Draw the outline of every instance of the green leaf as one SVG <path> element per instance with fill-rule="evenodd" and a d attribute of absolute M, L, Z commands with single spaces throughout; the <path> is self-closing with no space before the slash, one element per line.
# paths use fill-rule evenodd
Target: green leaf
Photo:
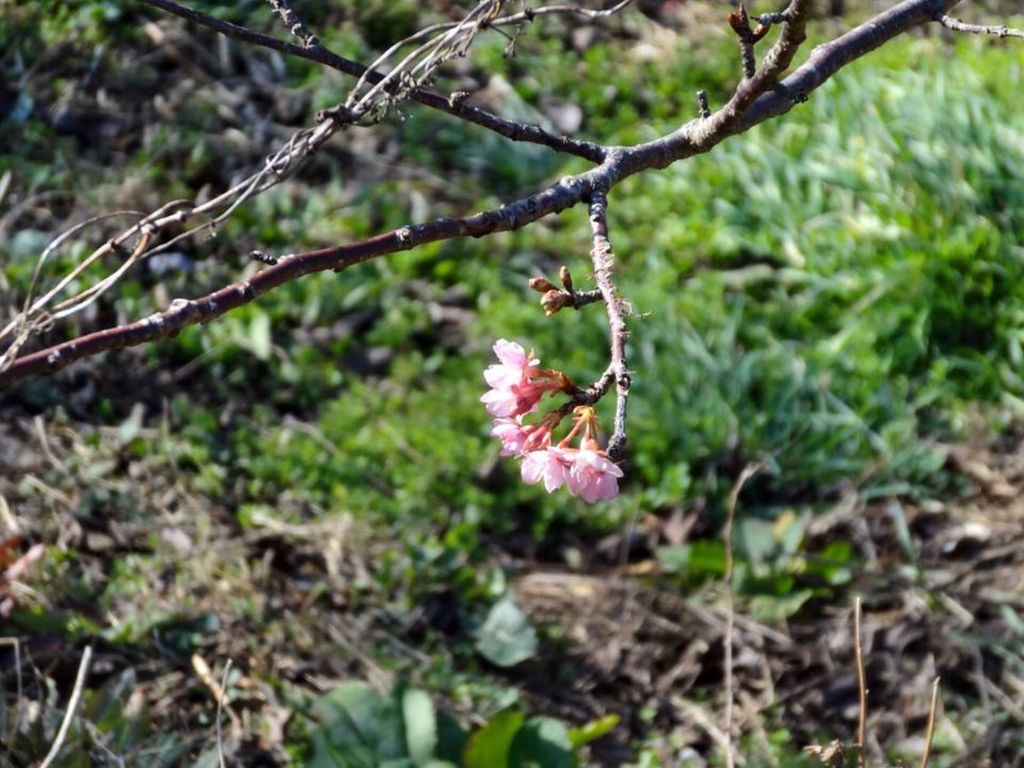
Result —
<path fill-rule="evenodd" d="M 437 720 L 437 743 L 435 754 L 439 760 L 455 764 L 460 764 L 468 735 L 454 718 L 443 712 L 438 712 L 436 716 Z"/>
<path fill-rule="evenodd" d="M 804 604 L 814 593 L 810 590 L 805 589 L 796 591 L 784 596 L 758 595 L 751 599 L 750 606 L 751 617 L 759 621 L 771 622 L 790 617 L 797 613 Z"/>
<path fill-rule="evenodd" d="M 509 760 L 509 768 L 573 768 L 575 761 L 573 755 L 573 747 L 566 727 L 559 721 L 549 718 L 532 718 L 524 724 L 515 736 L 510 749 Z"/>
<path fill-rule="evenodd" d="M 511 599 L 506 597 L 495 603 L 479 632 L 475 646 L 478 652 L 494 664 L 501 667 L 510 667 L 534 656 L 537 650 L 537 637 L 534 629 L 528 620 Z"/>
<path fill-rule="evenodd" d="M 678 545 L 676 546 L 665 546 L 657 548 L 657 557 L 661 564 L 663 571 L 667 573 L 680 573 L 685 571 L 689 562 L 690 552 L 690 545 Z"/>
<path fill-rule="evenodd" d="M 620 723 L 620 716 L 614 714 L 589 722 L 578 728 L 569 729 L 568 736 L 574 750 L 594 741 L 611 732 Z"/>
<path fill-rule="evenodd" d="M 496 714 L 484 727 L 473 734 L 469 739 L 463 755 L 464 768 L 511 768 L 509 754 L 513 740 L 523 724 L 524 716 L 518 712 L 507 710 Z"/>
<path fill-rule="evenodd" d="M 438 742 L 437 718 L 434 707 L 428 694 L 423 691 L 415 689 L 407 689 L 401 692 L 401 705 L 405 730 L 405 738 L 408 754 L 417 766 L 426 766 L 434 757 Z"/>
<path fill-rule="evenodd" d="M 402 712 L 394 700 L 385 698 L 363 683 L 352 682 L 343 684 L 317 701 L 313 708 L 314 716 L 323 724 L 311 736 L 313 755 L 312 767 L 319 768 L 379 768 L 390 761 L 400 761 L 408 758 L 402 726 Z"/>

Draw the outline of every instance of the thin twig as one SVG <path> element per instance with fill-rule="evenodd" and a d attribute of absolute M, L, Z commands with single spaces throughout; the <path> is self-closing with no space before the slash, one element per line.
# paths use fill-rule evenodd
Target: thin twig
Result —
<path fill-rule="evenodd" d="M 854 648 L 857 673 L 858 697 L 857 755 L 857 762 L 858 768 L 865 768 L 865 753 L 867 706 L 867 693 L 862 646 L 861 623 L 861 597 L 857 596 L 855 600 L 854 613 Z"/>
<path fill-rule="evenodd" d="M 948 15 L 943 14 L 939 19 L 940 23 L 951 30 L 974 34 L 981 34 L 993 36 L 1001 38 L 1008 37 L 1012 37 L 1024 39 L 1024 30 L 1020 30 L 1003 25 L 982 25 L 966 23 Z"/>
<path fill-rule="evenodd" d="M 933 683 L 926 735 L 925 746 L 919 766 L 919 768 L 926 768 L 930 757 L 936 723 L 937 712 L 939 700 L 940 678 L 936 677 Z"/>
<path fill-rule="evenodd" d="M 733 527 L 739 496 L 745 484 L 761 469 L 762 465 L 758 463 L 745 466 L 730 492 L 724 531 L 726 604 L 725 630 L 723 642 L 726 701 L 725 708 L 726 764 L 727 768 L 734 768 L 735 760 L 732 740 L 734 712 L 734 687 L 733 654 L 735 623 L 735 600 L 733 584 L 734 555 L 733 550 Z"/>
<path fill-rule="evenodd" d="M 594 162 L 601 162 L 607 151 L 598 144 L 551 133 L 536 125 L 509 120 L 450 96 L 418 87 L 409 94 L 409 98 L 421 104 L 471 122 L 512 140 L 541 144 L 557 151 L 579 156 Z M 214 17 L 179 4 L 173 0 L 141 0 L 146 4 L 214 30 L 228 37 L 322 64 L 343 73 L 359 78 L 365 75 L 368 81 L 377 84 L 387 76 L 379 72 L 371 72 L 362 64 L 340 56 L 320 44 L 308 49 L 303 46 L 278 39 Z"/>
<path fill-rule="evenodd" d="M 226 768 L 223 746 L 223 741 L 221 717 L 227 694 L 228 677 L 231 667 L 231 658 L 227 659 L 220 686 L 221 695 L 216 697 L 217 706 L 216 711 L 216 735 L 220 768 Z"/>
<path fill-rule="evenodd" d="M 756 72 L 756 62 L 754 49 L 757 39 L 749 23 L 749 18 L 743 0 L 739 0 L 737 9 L 729 15 L 728 20 L 737 37 L 740 48 L 744 78 L 748 80 L 753 78 Z"/>
<path fill-rule="evenodd" d="M 304 48 L 309 49 L 322 45 L 317 36 L 310 31 L 290 8 L 285 0 L 266 0 L 271 9 L 288 29 L 290 33 L 301 41 Z"/>
<path fill-rule="evenodd" d="M 40 764 L 38 768 L 49 768 L 57 757 L 69 730 L 71 722 L 75 715 L 83 689 L 92 655 L 92 646 L 87 646 L 84 650 L 72 692 L 69 699 L 65 715 L 55 740 L 45 758 Z"/>

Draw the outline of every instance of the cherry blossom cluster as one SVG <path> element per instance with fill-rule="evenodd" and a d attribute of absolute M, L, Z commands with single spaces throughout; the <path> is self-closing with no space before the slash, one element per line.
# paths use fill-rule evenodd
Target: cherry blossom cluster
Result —
<path fill-rule="evenodd" d="M 500 338 L 493 347 L 499 363 L 490 365 L 484 372 L 485 381 L 492 388 L 480 398 L 494 419 L 491 435 L 502 441 L 501 455 L 521 457 L 521 475 L 524 482 L 531 485 L 542 482 L 549 493 L 565 485 L 572 496 L 579 496 L 589 503 L 612 499 L 618 494 L 618 479 L 624 474 L 596 441 L 597 417 L 591 406 L 577 406 L 573 412 L 573 425 L 569 434 L 556 444 L 552 445 L 552 432 L 562 420 L 564 414 L 558 410 L 551 411 L 532 423 L 524 423 L 524 417 L 537 411 L 544 394 L 570 393 L 575 390 L 570 380 L 561 371 L 541 369 L 539 360 L 517 343 Z M 580 438 L 578 448 L 569 445 L 576 437 Z"/>

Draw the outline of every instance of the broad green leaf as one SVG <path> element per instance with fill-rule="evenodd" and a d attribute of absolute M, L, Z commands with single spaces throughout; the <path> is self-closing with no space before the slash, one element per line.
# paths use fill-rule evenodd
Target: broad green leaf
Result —
<path fill-rule="evenodd" d="M 478 652 L 497 666 L 511 667 L 533 656 L 537 649 L 537 641 L 536 632 L 526 617 L 509 597 L 496 602 L 479 632 L 475 646 Z"/>
<path fill-rule="evenodd" d="M 435 754 L 439 760 L 456 764 L 460 764 L 468 735 L 454 718 L 443 712 L 436 712 L 437 726 L 437 744 Z"/>
<path fill-rule="evenodd" d="M 434 707 L 428 694 L 423 691 L 415 689 L 407 689 L 401 692 L 401 705 L 405 730 L 405 738 L 407 750 L 410 757 L 417 766 L 424 766 L 431 761 L 435 754 L 438 743 L 437 719 Z"/>
<path fill-rule="evenodd" d="M 312 765 L 318 768 L 379 768 L 382 764 L 407 758 L 402 723 L 402 712 L 393 700 L 384 697 L 363 683 L 351 682 L 341 685 L 314 703 L 313 712 L 322 725 L 311 736 L 314 756 Z"/>
<path fill-rule="evenodd" d="M 566 727 L 560 721 L 542 717 L 529 719 L 517 732 L 510 748 L 509 761 L 510 768 L 572 768 L 576 764 L 573 755 L 573 747 Z"/>
<path fill-rule="evenodd" d="M 470 736 L 463 755 L 464 768 L 511 768 L 509 753 L 514 738 L 523 724 L 524 716 L 516 711 L 507 710 L 497 714 L 482 728 Z"/>

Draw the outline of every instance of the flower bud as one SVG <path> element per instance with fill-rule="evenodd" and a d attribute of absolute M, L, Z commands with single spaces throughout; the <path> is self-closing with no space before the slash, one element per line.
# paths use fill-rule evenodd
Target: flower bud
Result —
<path fill-rule="evenodd" d="M 555 314 L 562 309 L 571 304 L 571 298 L 569 294 L 563 291 L 556 289 L 547 291 L 541 298 L 540 303 L 544 310 L 546 315 L 550 316 Z"/>
<path fill-rule="evenodd" d="M 567 266 L 561 265 L 559 273 L 559 278 L 566 290 L 573 293 L 573 283 L 571 274 Z"/>
<path fill-rule="evenodd" d="M 530 277 L 528 284 L 529 288 L 539 293 L 545 293 L 552 290 L 557 290 L 556 286 L 542 276 Z"/>

